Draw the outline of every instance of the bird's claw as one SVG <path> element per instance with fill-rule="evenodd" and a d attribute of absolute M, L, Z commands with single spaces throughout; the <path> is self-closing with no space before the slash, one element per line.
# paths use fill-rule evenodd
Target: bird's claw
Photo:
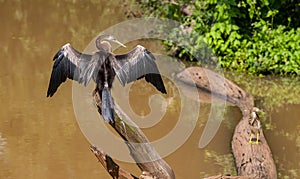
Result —
<path fill-rule="evenodd" d="M 253 138 L 253 134 L 250 135 L 249 144 L 254 144 L 258 145 L 259 143 L 259 134 L 257 134 L 256 138 L 257 139 Z M 255 139 L 255 141 L 252 140 Z"/>

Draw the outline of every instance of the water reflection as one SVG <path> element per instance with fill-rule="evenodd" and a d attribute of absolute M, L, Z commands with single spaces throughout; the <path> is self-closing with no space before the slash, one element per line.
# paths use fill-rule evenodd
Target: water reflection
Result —
<path fill-rule="evenodd" d="M 3 155 L 4 151 L 4 148 L 6 144 L 6 139 L 2 137 L 2 133 L 0 131 L 0 156 Z"/>
<path fill-rule="evenodd" d="M 283 107 L 277 108 L 276 112 L 272 113 L 271 117 L 274 124 L 274 129 L 266 132 L 266 136 L 269 141 L 270 146 L 273 152 L 278 169 L 278 174 L 279 178 L 283 178 L 288 176 L 291 178 L 299 178 L 300 174 L 300 162 L 299 164 L 300 158 L 300 123 L 299 119 L 300 111 L 300 104 L 296 105 L 286 105 Z"/>
<path fill-rule="evenodd" d="M 229 79 L 231 79 L 244 89 L 256 97 L 255 99 L 257 104 L 261 106 L 261 108 L 269 112 L 276 111 L 277 108 L 285 106 L 287 104 L 300 104 L 300 78 L 296 76 L 286 77 L 266 76 L 268 77 L 258 77 L 252 76 L 251 78 L 247 75 L 240 73 L 235 73 L 227 72 L 226 75 Z"/>
<path fill-rule="evenodd" d="M 1 116 L 0 125 L 0 178 L 109 178 L 108 174 L 104 171 L 88 148 L 89 144 L 83 136 L 76 122 L 72 106 L 71 91 L 71 82 L 66 82 L 50 100 L 45 97 L 52 66 L 51 56 L 64 44 L 69 42 L 80 51 L 101 31 L 108 27 L 124 20 L 123 13 L 120 9 L 120 1 L 67 1 L 15 0 L 13 1 L 0 1 L 0 17 L 1 25 L 0 32 L 1 36 L 0 49 L 1 68 L 0 73 L 0 112 Z M 246 77 L 248 80 L 236 80 L 240 85 L 259 99 L 261 106 L 273 106 L 268 111 L 270 123 L 275 127 L 265 131 L 265 133 L 276 161 L 280 177 L 296 178 L 300 176 L 300 140 L 299 136 L 300 126 L 298 118 L 300 114 L 299 105 L 299 81 L 286 80 L 282 82 L 266 79 L 267 83 L 259 83 L 252 78 Z M 233 173 L 230 149 L 230 141 L 235 125 L 241 117 L 239 109 L 233 106 L 228 106 L 221 126 L 217 134 L 205 149 L 198 149 L 198 143 L 209 115 L 211 103 L 201 104 L 200 116 L 196 124 L 196 128 L 185 144 L 169 156 L 165 158 L 176 173 L 177 178 L 200 178 L 221 173 Z M 173 107 L 169 109 L 170 113 L 166 115 L 167 119 L 155 126 L 144 130 L 145 134 L 152 140 L 159 138 L 169 131 L 176 121 L 176 116 L 172 112 L 178 110 L 177 102 L 175 98 L 172 102 Z M 149 108 L 139 108 L 142 100 L 133 98 L 130 102 L 137 114 L 147 113 Z M 131 164 L 121 163 L 123 167 L 138 174 L 137 166 Z M 156 43 L 140 42 L 144 46 L 154 51 L 159 47 Z M 235 79 L 239 75 L 234 75 L 229 79 Z M 281 101 L 280 105 L 274 105 Z"/>

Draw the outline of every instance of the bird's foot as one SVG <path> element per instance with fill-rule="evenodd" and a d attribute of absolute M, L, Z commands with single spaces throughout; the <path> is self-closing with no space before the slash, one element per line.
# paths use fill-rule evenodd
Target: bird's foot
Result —
<path fill-rule="evenodd" d="M 256 135 L 256 138 L 253 138 L 253 134 L 251 134 L 249 142 L 249 144 L 254 144 L 258 145 L 259 143 L 259 134 Z"/>
<path fill-rule="evenodd" d="M 252 144 L 252 140 L 253 136 L 251 133 L 250 138 L 248 143 L 251 144 Z"/>
<path fill-rule="evenodd" d="M 255 144 L 259 144 L 259 140 L 260 134 L 258 132 L 256 135 L 256 139 Z"/>

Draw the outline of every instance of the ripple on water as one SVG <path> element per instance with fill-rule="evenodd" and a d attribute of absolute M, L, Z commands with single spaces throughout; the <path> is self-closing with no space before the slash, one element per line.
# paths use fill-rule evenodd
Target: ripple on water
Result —
<path fill-rule="evenodd" d="M 6 143 L 6 139 L 2 137 L 2 133 L 0 131 L 0 157 L 3 153 L 3 150 Z"/>

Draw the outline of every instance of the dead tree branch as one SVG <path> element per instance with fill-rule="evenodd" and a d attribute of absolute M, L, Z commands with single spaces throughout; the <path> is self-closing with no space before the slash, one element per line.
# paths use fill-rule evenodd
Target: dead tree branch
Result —
<path fill-rule="evenodd" d="M 141 177 L 170 179 L 174 179 L 175 177 L 174 173 L 170 166 L 163 160 L 151 145 L 148 139 L 143 133 L 122 110 L 118 105 L 115 105 L 115 111 L 117 115 L 115 115 L 115 123 L 110 126 L 122 137 L 129 149 L 131 155 L 136 162 L 136 163 L 143 173 L 142 173 Z M 94 97 L 96 104 L 99 109 L 101 108 L 101 101 L 98 93 L 94 93 Z"/>

